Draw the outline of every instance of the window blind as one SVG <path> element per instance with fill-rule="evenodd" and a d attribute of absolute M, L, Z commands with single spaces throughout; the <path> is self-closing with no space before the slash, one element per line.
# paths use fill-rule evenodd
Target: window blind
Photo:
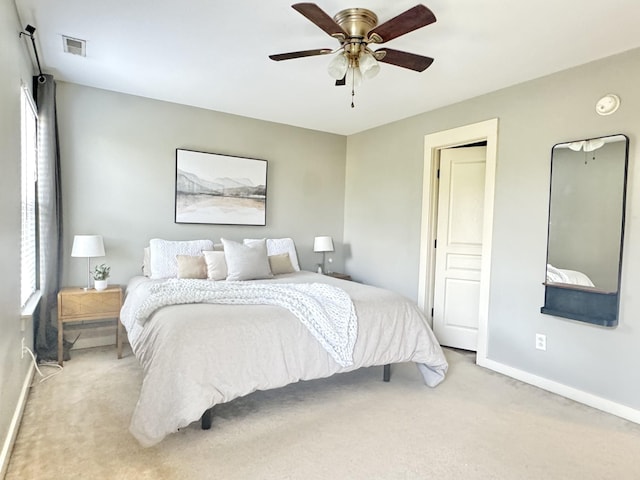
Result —
<path fill-rule="evenodd" d="M 36 200 L 37 190 L 37 117 L 36 109 L 30 93 L 24 85 L 21 90 L 22 118 L 21 133 L 22 137 L 21 154 L 22 159 L 21 168 L 21 290 L 21 306 L 24 306 L 30 297 L 37 289 L 37 204 Z"/>

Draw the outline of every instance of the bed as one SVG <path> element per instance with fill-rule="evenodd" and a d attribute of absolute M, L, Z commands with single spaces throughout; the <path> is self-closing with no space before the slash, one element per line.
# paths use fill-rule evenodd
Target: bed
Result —
<path fill-rule="evenodd" d="M 143 368 L 143 379 L 140 394 L 130 424 L 130 431 L 143 446 L 152 446 L 179 429 L 201 419 L 204 427 L 213 406 L 261 390 L 274 389 L 302 380 L 312 380 L 368 366 L 381 366 L 402 362 L 414 362 L 426 385 L 434 387 L 444 379 L 447 369 L 446 359 L 423 314 L 413 302 L 391 291 L 300 270 L 293 250 L 277 253 L 269 252 L 263 242 L 260 249 L 269 260 L 270 270 L 266 278 L 233 280 L 233 262 L 229 250 L 238 246 L 227 241 L 223 253 L 214 256 L 227 260 L 225 281 L 208 277 L 216 267 L 207 261 L 207 278 L 171 272 L 155 275 L 134 277 L 128 282 L 121 318 L 134 353 Z M 193 247 L 191 262 L 201 261 L 202 248 L 214 248 L 208 245 Z M 277 255 L 289 261 L 285 270 L 272 261 Z M 330 322 L 327 326 L 312 315 L 326 315 Z M 170 250 L 167 258 L 180 258 Z"/>

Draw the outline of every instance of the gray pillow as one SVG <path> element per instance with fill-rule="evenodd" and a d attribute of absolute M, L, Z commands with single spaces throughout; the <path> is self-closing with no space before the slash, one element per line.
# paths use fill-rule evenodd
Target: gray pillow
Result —
<path fill-rule="evenodd" d="M 266 242 L 265 240 L 254 242 L 250 245 L 244 245 L 240 243 L 221 238 L 224 247 L 224 251 L 227 268 L 227 280 L 236 281 L 269 278 L 273 278 L 267 254 Z"/>

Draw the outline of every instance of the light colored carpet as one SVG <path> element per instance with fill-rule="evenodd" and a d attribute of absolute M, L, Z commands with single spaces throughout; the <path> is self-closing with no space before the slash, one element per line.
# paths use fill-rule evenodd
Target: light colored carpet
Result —
<path fill-rule="evenodd" d="M 475 366 L 473 355 L 446 349 L 451 371 L 445 381 L 435 389 L 425 387 L 413 363 L 393 366 L 391 383 L 381 382 L 382 368 L 371 368 L 310 382 L 302 382 L 275 391 L 259 392 L 218 407 L 210 431 L 201 431 L 197 422 L 164 440 L 157 447 L 142 449 L 128 431 L 128 421 L 137 399 L 142 371 L 129 351 L 123 360 L 117 360 L 113 347 L 74 351 L 62 374 L 32 388 L 6 479 L 438 479 L 640 479 L 640 426 Z"/>

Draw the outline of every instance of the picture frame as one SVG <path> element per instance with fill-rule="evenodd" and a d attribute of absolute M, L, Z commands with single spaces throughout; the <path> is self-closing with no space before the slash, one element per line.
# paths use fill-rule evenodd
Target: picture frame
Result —
<path fill-rule="evenodd" d="M 265 160 L 196 151 L 176 148 L 175 201 L 175 223 L 266 226 L 267 176 L 267 161 Z"/>

